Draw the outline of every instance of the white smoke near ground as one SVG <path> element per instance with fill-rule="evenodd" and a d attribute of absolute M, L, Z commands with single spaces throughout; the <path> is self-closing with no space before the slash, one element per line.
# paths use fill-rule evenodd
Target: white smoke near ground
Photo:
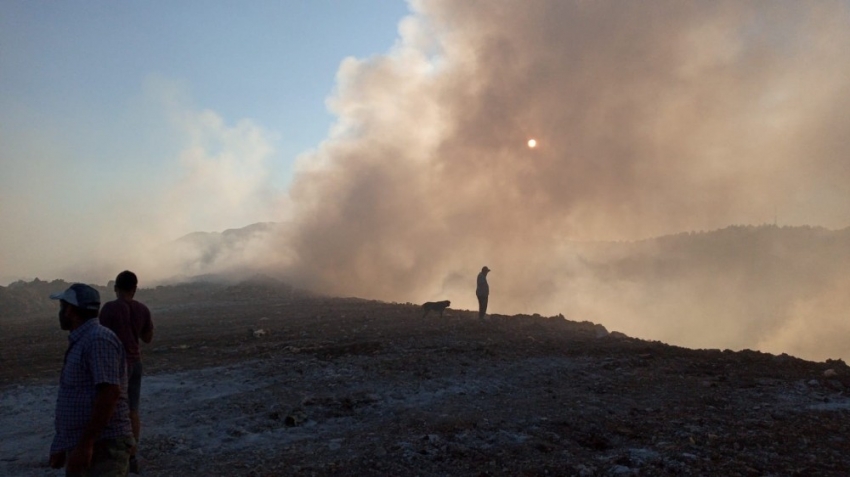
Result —
<path fill-rule="evenodd" d="M 212 111 L 185 111 L 175 119 L 190 140 L 179 154 L 179 171 L 176 178 L 159 199 L 163 201 L 152 209 L 166 213 L 151 224 L 157 238 L 178 237 L 191 231 L 228 229 L 229 225 L 256 222 L 268 217 L 280 218 L 273 211 L 283 203 L 279 193 L 272 185 L 269 160 L 273 150 L 274 136 L 249 120 L 243 120 L 234 125 L 227 125 L 219 115 Z M 198 253 L 198 249 L 169 245 L 164 241 L 147 241 L 169 252 L 159 256 L 160 260 L 137 266 L 146 268 L 146 276 L 165 277 L 194 272 L 183 268 L 183 264 L 200 262 L 204 264 L 197 272 L 211 273 L 268 260 L 270 251 L 265 247 L 267 241 L 249 237 L 236 249 L 230 249 L 228 255 L 217 260 L 208 260 L 192 255 Z"/>
<path fill-rule="evenodd" d="M 274 263 L 275 255 L 264 232 L 257 230 L 242 235 L 240 243 L 226 248 L 226 253 L 219 253 L 191 240 L 175 240 L 190 233 L 223 231 L 232 225 L 284 219 L 285 198 L 273 184 L 271 162 L 275 149 L 276 135 L 248 118 L 230 124 L 216 111 L 194 108 L 183 85 L 154 76 L 146 84 L 145 102 L 153 104 L 174 138 L 172 149 L 165 152 L 165 157 L 147 158 L 151 165 L 140 164 L 135 172 L 121 176 L 121 185 L 97 211 L 97 227 L 78 229 L 75 253 L 58 264 L 58 277 L 103 284 L 125 268 L 135 271 L 147 286 L 200 274 L 215 273 L 255 267 L 257 263 Z"/>
<path fill-rule="evenodd" d="M 850 286 L 850 281 L 845 276 L 844 279 L 827 284 L 817 295 L 794 303 L 786 321 L 779 322 L 777 329 L 771 329 L 762 340 L 754 344 L 755 348 L 774 353 L 786 353 L 797 356 L 804 356 L 810 359 L 823 360 L 834 358 L 850 359 L 850 346 L 846 343 L 850 332 L 850 296 L 847 292 Z"/>

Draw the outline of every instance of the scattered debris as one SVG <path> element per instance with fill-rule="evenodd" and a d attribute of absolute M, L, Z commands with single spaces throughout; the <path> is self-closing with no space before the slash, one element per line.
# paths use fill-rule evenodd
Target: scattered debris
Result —
<path fill-rule="evenodd" d="M 850 476 L 850 398 L 847 366 L 841 360 L 821 363 L 751 351 L 693 350 L 632 338 L 590 322 L 573 322 L 562 317 L 493 315 L 486 323 L 479 322 L 476 311 L 458 310 L 438 321 L 422 319 L 418 306 L 361 300 L 282 295 L 245 286 L 230 299 L 185 304 L 177 294 L 173 303 L 152 303 L 158 326 L 155 342 L 142 349 L 147 373 L 142 397 L 144 432 L 140 447 L 147 476 L 196 475 L 304 475 L 327 476 L 397 475 L 674 476 L 787 475 Z M 0 379 L 0 475 L 55 476 L 43 463 L 51 437 L 57 366 L 67 339 L 50 320 L 4 325 L 3 363 Z M 257 316 L 272 317 L 257 328 Z M 44 353 L 31 351 L 46 342 Z"/>

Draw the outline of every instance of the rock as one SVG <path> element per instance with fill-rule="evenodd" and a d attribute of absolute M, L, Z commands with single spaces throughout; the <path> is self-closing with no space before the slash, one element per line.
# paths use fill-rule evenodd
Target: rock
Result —
<path fill-rule="evenodd" d="M 828 378 L 837 376 L 838 373 L 833 369 L 831 368 L 829 369 L 828 369 L 823 372 L 823 376 Z"/>
<path fill-rule="evenodd" d="M 639 448 L 634 449 L 630 449 L 629 454 L 629 458 L 633 465 L 641 466 L 654 461 L 659 460 L 660 456 L 658 452 L 649 449 Z"/>
<path fill-rule="evenodd" d="M 604 326 L 600 324 L 596 324 L 594 327 L 594 331 L 596 339 L 597 338 L 603 338 L 609 335 L 608 331 Z"/>
<path fill-rule="evenodd" d="M 305 412 L 297 410 L 286 416 L 284 422 L 287 427 L 294 427 L 299 426 L 307 420 L 307 416 Z"/>
<path fill-rule="evenodd" d="M 593 476 L 596 472 L 596 468 L 592 466 L 588 466 L 583 464 L 580 464 L 575 467 L 575 471 L 577 471 L 580 477 L 588 477 Z"/>

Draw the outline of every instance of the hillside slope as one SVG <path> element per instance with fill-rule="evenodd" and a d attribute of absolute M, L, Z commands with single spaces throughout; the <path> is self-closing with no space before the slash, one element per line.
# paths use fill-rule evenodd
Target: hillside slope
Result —
<path fill-rule="evenodd" d="M 233 287 L 201 287 L 149 300 L 158 326 L 154 343 L 143 350 L 148 375 L 143 390 L 143 440 L 141 446 L 146 475 L 344 475 L 531 475 L 676 475 L 804 475 L 841 476 L 850 474 L 850 400 L 846 395 L 850 370 L 841 360 L 820 363 L 750 351 L 693 350 L 631 338 L 587 322 L 573 322 L 560 317 L 492 315 L 482 322 L 473 311 L 449 309 L 444 317 L 424 316 L 416 305 L 306 295 L 284 287 L 250 281 Z M 46 467 L 55 383 L 67 338 L 49 315 L 6 325 L 0 367 L 0 475 L 56 475 Z"/>

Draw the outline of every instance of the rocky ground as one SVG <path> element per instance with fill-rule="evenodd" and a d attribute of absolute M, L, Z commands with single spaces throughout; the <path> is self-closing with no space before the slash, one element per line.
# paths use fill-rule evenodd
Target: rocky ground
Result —
<path fill-rule="evenodd" d="M 154 343 L 143 349 L 147 375 L 143 389 L 143 436 L 140 450 L 146 476 L 206 475 L 463 476 L 631 476 L 850 476 L 850 370 L 842 361 L 812 362 L 751 351 L 691 350 L 610 333 L 598 325 L 558 317 L 492 315 L 482 321 L 471 311 L 453 310 L 424 317 L 417 305 L 319 297 L 298 293 L 282 285 L 247 282 L 237 286 L 175 287 L 140 291 L 139 298 L 151 305 L 157 328 Z M 46 467 L 57 378 L 67 338 L 53 313 L 1 318 L 0 342 L 0 475 L 63 475 Z"/>

